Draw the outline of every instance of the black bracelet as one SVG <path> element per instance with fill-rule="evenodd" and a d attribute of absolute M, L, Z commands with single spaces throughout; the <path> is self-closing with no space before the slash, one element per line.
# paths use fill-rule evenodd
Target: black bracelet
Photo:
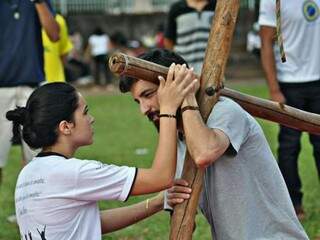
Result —
<path fill-rule="evenodd" d="M 172 118 L 176 118 L 176 115 L 172 114 L 159 114 L 159 118 L 163 117 Z"/>
<path fill-rule="evenodd" d="M 195 110 L 199 111 L 199 107 L 197 106 L 186 106 L 181 108 L 181 113 L 185 112 L 183 111 L 191 110 Z"/>

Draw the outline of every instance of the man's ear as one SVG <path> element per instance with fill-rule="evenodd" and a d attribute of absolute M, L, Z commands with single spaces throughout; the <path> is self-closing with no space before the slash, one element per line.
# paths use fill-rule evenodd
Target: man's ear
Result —
<path fill-rule="evenodd" d="M 74 123 L 66 121 L 67 120 L 64 120 L 60 122 L 58 126 L 58 131 L 64 135 L 69 135 L 71 134 L 71 130 L 74 126 Z"/>

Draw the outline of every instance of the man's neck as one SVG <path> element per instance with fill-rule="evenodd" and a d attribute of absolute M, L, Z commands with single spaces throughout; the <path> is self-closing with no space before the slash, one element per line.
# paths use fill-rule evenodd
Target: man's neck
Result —
<path fill-rule="evenodd" d="M 207 0 L 186 0 L 187 5 L 190 7 L 195 9 L 200 12 L 201 11 L 202 11 L 204 7 L 208 4 L 209 1 Z"/>

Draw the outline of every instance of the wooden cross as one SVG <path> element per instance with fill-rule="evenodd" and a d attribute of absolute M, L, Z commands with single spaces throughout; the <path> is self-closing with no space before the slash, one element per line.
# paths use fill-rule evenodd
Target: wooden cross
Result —
<path fill-rule="evenodd" d="M 201 86 L 197 98 L 203 120 L 206 121 L 220 94 L 226 96 L 236 101 L 247 111 L 254 116 L 277 122 L 286 126 L 320 135 L 320 115 L 309 113 L 288 106 L 246 95 L 240 93 L 223 87 L 222 80 L 231 46 L 232 38 L 240 5 L 240 0 L 218 0 L 216 6 L 215 15 L 208 42 L 202 73 L 200 78 Z M 194 227 L 194 220 L 199 198 L 201 192 L 204 172 L 196 167 L 193 160 L 187 151 L 182 178 L 188 181 L 193 191 L 189 200 L 175 206 L 171 222 L 171 226 L 170 239 L 177 240 L 185 240 L 192 239 L 192 235 Z M 168 68 L 139 59 L 122 54 L 114 54 L 109 61 L 109 65 L 112 72 L 157 83 L 157 75 L 167 76 Z"/>
<path fill-rule="evenodd" d="M 197 99 L 204 122 L 206 122 L 213 108 L 219 97 L 219 90 L 223 87 L 222 82 L 229 53 L 238 12 L 240 4 L 240 0 L 219 0 L 217 3 L 211 29 L 210 33 L 200 80 L 200 91 L 198 94 Z M 175 240 L 185 240 L 192 239 L 192 235 L 194 227 L 194 220 L 203 183 L 204 169 L 198 169 L 195 165 L 193 160 L 187 151 L 182 177 L 182 178 L 188 181 L 194 191 L 189 200 L 177 205 L 174 209 L 171 221 L 171 226 L 170 239 Z M 214 89 L 213 96 L 209 96 L 205 91 L 209 88 Z"/>

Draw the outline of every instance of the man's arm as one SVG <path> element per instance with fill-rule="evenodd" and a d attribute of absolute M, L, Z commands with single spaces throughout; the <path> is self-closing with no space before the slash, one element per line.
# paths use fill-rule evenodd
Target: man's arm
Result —
<path fill-rule="evenodd" d="M 219 158 L 228 148 L 230 144 L 230 140 L 225 133 L 218 129 L 212 129 L 207 127 L 202 118 L 199 111 L 187 110 L 182 113 L 184 133 L 189 152 L 194 160 L 196 165 L 201 168 L 205 168 Z M 198 106 L 195 95 L 190 94 L 185 100 L 182 106 L 182 108 L 186 106 Z"/>
<path fill-rule="evenodd" d="M 144 219 L 158 212 L 163 209 L 163 193 L 159 193 L 156 197 L 150 199 L 130 206 L 119 208 L 101 211 L 100 215 L 102 234 L 104 234 L 118 230 L 126 227 Z"/>
<path fill-rule="evenodd" d="M 276 28 L 267 26 L 261 26 L 260 35 L 262 43 L 261 50 L 261 56 L 262 66 L 264 70 L 269 88 L 269 92 L 271 100 L 282 103 L 285 103 L 285 99 L 280 89 L 277 79 L 276 69 L 275 62 L 275 58 L 273 50 L 274 40 L 276 33 Z"/>
<path fill-rule="evenodd" d="M 49 38 L 52 42 L 57 42 L 59 39 L 59 26 L 55 19 L 46 2 L 44 0 L 43 2 L 35 3 L 35 7 L 40 20 L 40 22 L 42 27 L 45 31 Z"/>

